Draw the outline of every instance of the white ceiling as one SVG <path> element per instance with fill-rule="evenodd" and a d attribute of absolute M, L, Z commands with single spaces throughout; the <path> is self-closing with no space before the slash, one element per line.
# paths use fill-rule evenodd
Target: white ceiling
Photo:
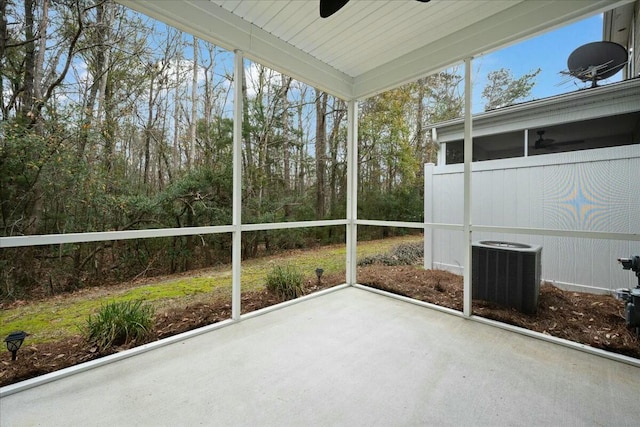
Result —
<path fill-rule="evenodd" d="M 627 3 L 633 0 L 433 0 L 427 4 L 412 0 L 353 0 L 330 18 L 319 18 L 319 0 L 116 0 L 127 6 L 230 50 L 240 50 L 247 57 L 328 92 L 346 99 L 360 99 L 433 73 L 460 62 L 549 29 Z"/>

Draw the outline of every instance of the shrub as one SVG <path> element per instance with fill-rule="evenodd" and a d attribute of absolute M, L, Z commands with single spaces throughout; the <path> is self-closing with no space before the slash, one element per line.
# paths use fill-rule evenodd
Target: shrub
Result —
<path fill-rule="evenodd" d="M 304 276 L 298 269 L 289 265 L 281 266 L 277 265 L 268 274 L 266 280 L 266 288 L 271 292 L 278 296 L 282 300 L 286 300 L 296 298 L 304 294 Z"/>
<path fill-rule="evenodd" d="M 130 343 L 134 341 L 142 340 L 148 336 L 153 322 L 154 310 L 152 306 L 143 303 L 139 300 L 135 301 L 119 302 L 108 303 L 102 306 L 96 315 L 90 315 L 85 326 L 84 333 L 86 340 L 90 343 L 95 345 L 102 351 L 106 350 L 112 347 Z"/>
<path fill-rule="evenodd" d="M 415 242 L 413 243 L 405 243 L 395 246 L 391 251 L 391 256 L 396 258 L 401 264 L 406 265 L 411 265 L 417 263 L 424 255 L 424 244 L 421 242 Z"/>
<path fill-rule="evenodd" d="M 409 265 L 415 265 L 424 255 L 424 247 L 422 242 L 417 242 L 415 243 L 403 243 L 392 248 L 389 253 L 375 255 L 366 257 L 358 261 L 358 266 L 363 266 L 377 264 L 381 264 L 386 266 Z"/>

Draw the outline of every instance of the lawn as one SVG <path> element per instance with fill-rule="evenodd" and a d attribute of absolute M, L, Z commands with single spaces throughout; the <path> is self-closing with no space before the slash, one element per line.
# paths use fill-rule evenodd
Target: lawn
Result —
<path fill-rule="evenodd" d="M 213 268 L 198 270 L 171 276 L 154 277 L 108 286 L 83 289 L 75 293 L 58 295 L 39 301 L 16 301 L 0 311 L 0 336 L 7 336 L 11 331 L 22 330 L 29 334 L 28 341 L 30 345 L 56 341 L 80 334 L 80 329 L 85 323 L 89 315 L 96 312 L 100 306 L 108 302 L 119 301 L 142 300 L 155 306 L 156 310 L 210 300 L 221 297 L 230 298 L 232 274 L 230 264 Z M 242 291 L 263 289 L 265 276 L 276 265 L 287 263 L 297 266 L 309 279 L 315 278 L 315 269 L 321 267 L 327 275 L 345 272 L 346 245 L 340 244 L 305 250 L 296 250 L 242 262 Z M 383 253 L 399 243 L 421 241 L 423 236 L 403 236 L 388 239 L 363 242 L 358 242 L 358 258 Z"/>

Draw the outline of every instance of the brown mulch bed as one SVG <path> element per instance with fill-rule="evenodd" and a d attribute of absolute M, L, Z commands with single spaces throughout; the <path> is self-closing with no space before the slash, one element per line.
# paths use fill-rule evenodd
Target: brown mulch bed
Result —
<path fill-rule="evenodd" d="M 528 315 L 480 301 L 473 301 L 473 313 L 484 317 L 640 359 L 640 339 L 624 325 L 624 304 L 607 295 L 596 295 L 564 291 L 545 283 L 540 290 L 538 314 Z M 358 283 L 457 310 L 463 310 L 462 277 L 444 271 L 419 269 L 409 266 L 387 267 L 375 265 L 358 268 Z M 117 348 L 108 353 L 102 352 L 84 342 L 81 337 L 73 337 L 59 342 L 24 346 L 18 353 L 18 361 L 10 361 L 10 353 L 2 351 L 0 355 L 0 386 L 4 386 L 91 360 L 141 344 L 140 342 Z M 213 299 L 209 302 L 189 304 L 183 307 L 173 307 L 157 314 L 153 333 L 146 343 L 231 318 L 231 305 L 228 299 Z M 243 292 L 241 305 L 243 314 L 281 302 L 272 293 L 264 291 Z M 307 294 L 344 282 L 344 275 L 329 275 L 324 277 L 322 283 L 310 282 L 306 284 Z"/>
<path fill-rule="evenodd" d="M 640 359 L 640 338 L 631 330 L 626 327 L 624 316 L 624 303 L 609 295 L 596 295 L 562 290 L 548 283 L 541 285 L 538 303 L 538 312 L 534 315 L 528 315 L 484 301 L 473 300 L 473 314 L 594 347 Z M 372 266 L 358 270 L 358 282 L 364 285 L 461 311 L 463 307 L 463 292 L 462 277 L 445 271 L 431 270 L 421 270 L 408 266 L 388 267 Z"/>
<path fill-rule="evenodd" d="M 6 351 L 0 351 L 0 386 L 5 386 L 99 358 L 143 344 L 165 338 L 231 318 L 231 302 L 227 299 L 217 298 L 208 303 L 195 303 L 180 307 L 173 307 L 157 314 L 151 336 L 143 342 L 133 342 L 102 353 L 96 347 L 86 343 L 80 335 L 55 342 L 33 345 L 25 345 L 17 352 L 17 361 L 11 361 L 11 354 Z M 273 294 L 265 290 L 243 292 L 241 302 L 242 314 L 247 313 L 283 302 Z M 321 284 L 315 281 L 306 283 L 305 288 L 307 294 L 338 285 L 344 282 L 344 274 L 325 275 Z"/>

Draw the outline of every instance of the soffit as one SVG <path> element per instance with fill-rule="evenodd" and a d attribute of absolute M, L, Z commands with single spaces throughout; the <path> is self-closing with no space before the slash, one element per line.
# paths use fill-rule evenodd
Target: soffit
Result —
<path fill-rule="evenodd" d="M 436 0 L 426 3 L 410 0 L 352 0 L 334 15 L 326 19 L 319 18 L 319 0 L 186 0 L 182 1 L 118 0 L 122 4 L 230 50 L 240 50 L 247 57 L 335 95 L 348 99 L 360 99 L 441 70 L 464 60 L 552 28 L 630 1 L 592 0 Z"/>
<path fill-rule="evenodd" d="M 604 17 L 603 40 L 610 41 L 623 45 L 624 47 L 628 49 L 629 36 L 632 31 L 634 8 L 634 3 L 630 3 L 623 6 L 607 12 Z"/>

